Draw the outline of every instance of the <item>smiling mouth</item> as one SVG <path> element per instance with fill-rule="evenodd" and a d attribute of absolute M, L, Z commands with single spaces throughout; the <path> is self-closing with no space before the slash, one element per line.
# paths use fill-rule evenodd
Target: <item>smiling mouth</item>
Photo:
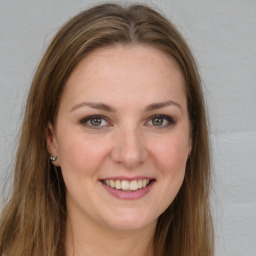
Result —
<path fill-rule="evenodd" d="M 111 180 L 102 180 L 101 182 L 111 188 L 124 191 L 137 191 L 141 189 L 146 188 L 150 183 L 154 181 L 155 180 L 145 179 L 141 179 L 129 181 L 127 180 L 113 180 L 109 179 Z"/>

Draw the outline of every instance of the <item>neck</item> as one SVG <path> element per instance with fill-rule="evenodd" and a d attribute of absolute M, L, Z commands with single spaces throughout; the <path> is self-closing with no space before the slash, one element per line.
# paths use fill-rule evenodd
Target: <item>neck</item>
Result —
<path fill-rule="evenodd" d="M 67 222 L 66 233 L 66 256 L 101 256 L 105 255 L 118 256 L 153 256 L 153 238 L 156 225 L 156 222 L 149 225 L 138 230 L 117 230 L 102 226 L 101 224 L 84 220 L 83 222 L 79 221 L 75 218 L 68 216 Z"/>

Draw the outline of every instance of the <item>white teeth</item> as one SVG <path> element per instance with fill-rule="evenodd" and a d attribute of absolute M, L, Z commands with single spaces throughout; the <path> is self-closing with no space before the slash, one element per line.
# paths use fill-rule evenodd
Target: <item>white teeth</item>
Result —
<path fill-rule="evenodd" d="M 126 191 L 136 191 L 136 190 L 144 188 L 149 184 L 150 180 L 148 179 L 140 179 L 138 180 L 134 180 L 130 181 L 126 180 L 103 180 L 103 183 L 112 188 L 114 188 L 120 190 L 120 189 Z"/>
<path fill-rule="evenodd" d="M 129 181 L 123 180 L 122 182 L 121 180 L 122 190 L 129 190 L 130 188 L 130 186 Z"/>
<path fill-rule="evenodd" d="M 116 180 L 115 185 L 116 190 L 117 189 L 121 189 L 122 188 L 120 180 Z"/>
<path fill-rule="evenodd" d="M 115 186 L 115 182 L 112 180 L 110 180 L 110 185 L 113 189 Z"/>
<path fill-rule="evenodd" d="M 130 190 L 137 190 L 138 188 L 137 184 L 137 180 L 133 180 L 135 181 L 131 181 L 130 184 Z"/>
<path fill-rule="evenodd" d="M 142 187 L 142 180 L 138 180 L 138 185 L 137 185 L 140 190 Z"/>

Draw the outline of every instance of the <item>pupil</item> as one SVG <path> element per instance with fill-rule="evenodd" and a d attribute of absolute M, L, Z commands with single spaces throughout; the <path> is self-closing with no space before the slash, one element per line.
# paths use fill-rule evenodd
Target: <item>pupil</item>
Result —
<path fill-rule="evenodd" d="M 101 123 L 101 119 L 97 118 L 95 118 L 90 121 L 93 126 L 99 126 Z"/>
<path fill-rule="evenodd" d="M 163 123 L 163 119 L 161 118 L 154 118 L 153 121 L 153 125 L 157 126 L 161 126 Z"/>

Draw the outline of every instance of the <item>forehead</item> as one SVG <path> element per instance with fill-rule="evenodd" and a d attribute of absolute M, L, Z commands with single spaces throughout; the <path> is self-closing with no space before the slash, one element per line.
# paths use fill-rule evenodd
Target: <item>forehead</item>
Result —
<path fill-rule="evenodd" d="M 184 83 L 184 78 L 179 65 L 175 59 L 171 56 L 164 52 L 151 46 L 138 44 L 124 45 L 119 44 L 119 45 L 103 47 L 92 51 L 83 58 L 71 74 L 68 80 L 69 81 L 71 77 L 73 78 L 78 75 L 81 71 L 85 72 L 87 68 L 89 74 L 90 69 L 94 69 L 94 71 L 99 71 L 96 73 L 91 73 L 90 76 L 93 77 L 93 75 L 99 75 L 105 72 L 113 73 L 114 72 L 118 73 L 123 68 L 128 68 L 132 66 L 136 69 L 138 68 L 142 71 L 147 72 L 149 68 L 153 69 L 159 66 L 158 71 L 160 76 L 164 69 L 161 70 L 161 67 L 165 66 L 170 69 L 177 72 L 177 78 L 183 80 Z M 132 73 L 133 69 L 131 69 L 131 73 L 133 76 L 137 73 Z"/>
<path fill-rule="evenodd" d="M 140 101 L 143 94 L 150 101 L 158 101 L 158 96 L 162 101 L 162 98 L 168 98 L 168 95 L 178 95 L 183 94 L 183 99 L 185 92 L 185 83 L 183 75 L 177 62 L 171 57 L 159 50 L 152 47 L 140 45 L 120 45 L 102 48 L 95 50 L 90 53 L 79 63 L 70 76 L 65 86 L 63 96 L 65 98 L 81 100 L 86 100 L 82 98 L 88 98 L 91 100 L 99 100 L 104 101 L 111 97 L 119 97 L 120 102 L 127 102 L 128 99 L 132 100 L 137 97 Z M 116 103 L 119 98 L 115 98 Z"/>

